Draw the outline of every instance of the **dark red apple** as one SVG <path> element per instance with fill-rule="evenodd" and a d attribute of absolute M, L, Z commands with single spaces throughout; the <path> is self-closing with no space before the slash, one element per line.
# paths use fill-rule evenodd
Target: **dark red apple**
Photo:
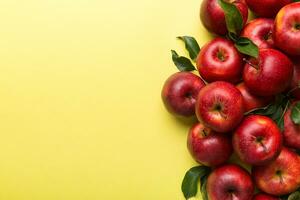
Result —
<path fill-rule="evenodd" d="M 286 6 L 281 9 L 278 13 L 275 20 L 273 35 L 273 38 L 276 46 L 283 51 L 288 54 L 293 55 L 300 55 L 300 2 L 296 2 L 298 3 L 293 3 Z"/>
<path fill-rule="evenodd" d="M 192 73 L 188 72 L 178 72 L 169 77 L 165 83 L 162 90 L 161 96 L 165 106 L 170 113 L 178 116 L 189 117 L 195 115 L 195 104 L 198 94 L 200 90 L 205 84 L 200 77 Z"/>
<path fill-rule="evenodd" d="M 196 104 L 196 114 L 198 118 L 205 126 L 210 128 L 216 132 L 225 133 L 232 131 L 240 122 L 243 118 L 244 108 L 243 98 L 239 90 L 233 85 L 229 83 L 221 81 L 217 81 L 209 84 L 201 89 L 198 96 Z"/>
<path fill-rule="evenodd" d="M 265 116 L 257 115 L 250 115 L 245 118 L 236 130 L 233 135 L 232 143 L 235 151 L 241 160 L 248 164 L 255 165 L 262 165 L 267 163 L 273 160 L 277 157 L 281 150 L 282 146 L 282 136 L 280 130 L 275 123 L 269 118 Z"/>
<path fill-rule="evenodd" d="M 208 166 L 216 166 L 221 164 L 227 161 L 231 155 L 233 150 L 232 149 L 231 140 L 227 135 L 217 133 L 197 122 L 190 130 L 188 136 L 187 144 L 189 151 L 195 160 L 199 163 Z"/>
<path fill-rule="evenodd" d="M 291 115 L 291 111 L 292 107 L 298 102 L 294 102 L 291 106 L 286 112 L 284 116 L 284 130 L 283 132 L 284 144 L 289 147 L 297 149 L 300 149 L 300 125 L 295 124 L 292 120 Z"/>
<path fill-rule="evenodd" d="M 300 157 L 294 152 L 286 148 L 283 148 L 280 154 L 277 159 L 266 165 L 260 166 L 256 166 L 252 168 L 252 174 L 255 181 L 257 187 L 264 192 L 272 195 L 279 196 L 288 194 L 293 192 L 300 187 Z"/>
<path fill-rule="evenodd" d="M 256 194 L 253 199 L 254 200 L 281 200 L 277 197 L 276 197 L 265 194 L 259 193 L 261 194 Z"/>
<path fill-rule="evenodd" d="M 259 56 L 257 59 L 251 58 L 246 64 L 244 68 L 243 75 L 244 82 L 250 92 L 258 96 L 272 96 L 282 92 L 289 86 L 292 79 L 293 73 L 293 65 L 289 58 L 284 54 L 277 50 L 271 49 L 259 49 Z"/>
<path fill-rule="evenodd" d="M 249 22 L 244 28 L 241 34 L 241 36 L 246 37 L 250 39 L 260 48 L 274 48 L 274 42 L 272 36 L 273 27 L 274 21 L 273 19 L 263 18 L 258 18 Z"/>
<path fill-rule="evenodd" d="M 297 98 L 295 99 L 300 100 L 300 59 L 295 59 L 293 60 L 294 66 L 294 72 L 290 88 L 289 89 L 294 98 Z"/>
<path fill-rule="evenodd" d="M 198 56 L 197 61 L 197 67 L 200 74 L 202 78 L 208 82 L 221 81 L 225 81 L 235 83 L 241 80 L 242 76 L 243 66 L 244 68 L 243 58 L 241 54 L 237 50 L 232 42 L 226 39 L 222 38 L 216 38 L 205 45 L 201 50 Z"/>
<path fill-rule="evenodd" d="M 218 3 L 218 0 L 203 0 L 201 5 L 200 14 L 200 18 L 203 24 L 206 28 L 207 29 L 212 32 L 220 35 L 224 35 L 228 32 L 227 31 L 224 12 Z M 241 14 L 243 18 L 244 24 L 247 22 L 248 16 L 248 7 L 244 0 L 229 0 L 227 1 L 232 3 L 237 7 Z"/>
<path fill-rule="evenodd" d="M 250 9 L 257 15 L 261 17 L 266 17 L 271 18 L 275 17 L 278 11 L 284 6 L 288 4 L 293 2 L 293 0 L 246 0 L 246 2 Z"/>
<path fill-rule="evenodd" d="M 241 83 L 236 86 L 240 91 L 243 97 L 244 102 L 245 112 L 251 111 L 251 110 L 262 107 L 266 106 L 272 101 L 273 97 L 262 97 L 253 95 L 245 85 L 244 83 Z"/>
<path fill-rule="evenodd" d="M 215 169 L 208 177 L 207 186 L 207 191 L 209 200 L 251 200 L 253 195 L 254 189 L 254 185 L 251 178 L 249 173 L 247 171 L 236 165 L 231 164 L 229 165 L 225 165 Z"/>

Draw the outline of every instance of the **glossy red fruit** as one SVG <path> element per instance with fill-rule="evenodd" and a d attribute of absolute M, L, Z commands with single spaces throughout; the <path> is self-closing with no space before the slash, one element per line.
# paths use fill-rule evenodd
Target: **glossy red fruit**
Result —
<path fill-rule="evenodd" d="M 248 164 L 255 165 L 262 165 L 267 163 L 273 160 L 277 157 L 281 150 L 282 146 L 282 136 L 280 130 L 275 123 L 269 118 L 264 116 L 258 115 L 250 115 L 245 118 L 239 126 L 234 133 L 232 141 L 234 150 L 237 154 L 241 160 Z"/>
<path fill-rule="evenodd" d="M 224 35 L 228 32 L 226 26 L 224 11 L 222 9 L 219 5 L 217 0 L 203 0 L 201 5 L 200 14 L 200 18 L 203 24 L 206 28 L 207 29 L 212 32 L 220 35 Z M 247 22 L 248 16 L 248 7 L 244 0 L 234 0 L 236 1 L 231 1 L 238 9 L 240 11 L 243 18 L 244 24 Z"/>
<path fill-rule="evenodd" d="M 300 149 L 300 125 L 295 124 L 292 120 L 291 115 L 291 110 L 294 105 L 300 101 L 294 102 L 284 115 L 284 130 L 283 132 L 284 144 L 289 147 L 297 149 Z"/>
<path fill-rule="evenodd" d="M 241 36 L 249 38 L 253 42 L 260 48 L 274 48 L 274 42 L 272 36 L 273 27 L 274 21 L 273 19 L 265 18 L 258 18 L 249 22 L 244 28 L 241 34 Z"/>
<path fill-rule="evenodd" d="M 288 54 L 293 55 L 300 55 L 300 4 L 299 2 L 297 3 L 293 3 L 286 6 L 281 9 L 278 13 L 275 20 L 273 36 L 274 41 L 276 46 L 283 51 Z"/>
<path fill-rule="evenodd" d="M 272 195 L 263 194 L 259 193 L 261 194 L 256 194 L 253 199 L 254 200 L 281 200 L 277 197 L 271 196 Z"/>
<path fill-rule="evenodd" d="M 278 11 L 284 6 L 288 4 L 294 2 L 291 0 L 246 0 L 246 2 L 250 9 L 257 15 L 261 17 L 266 17 L 271 18 L 275 17 Z"/>
<path fill-rule="evenodd" d="M 262 97 L 253 95 L 245 85 L 244 83 L 241 83 L 236 86 L 239 90 L 241 93 L 243 97 L 244 102 L 245 112 L 247 112 L 257 108 L 260 108 L 266 106 L 272 101 L 273 97 Z"/>
<path fill-rule="evenodd" d="M 217 133 L 208 128 L 203 126 L 201 123 L 196 123 L 190 130 L 188 136 L 187 144 L 189 151 L 195 160 L 199 163 L 208 166 L 216 166 L 221 164 L 225 162 L 229 159 L 231 155 L 233 150 L 232 149 L 231 140 L 227 135 Z"/>
<path fill-rule="evenodd" d="M 206 126 L 217 132 L 224 133 L 231 131 L 239 124 L 243 117 L 244 109 L 243 97 L 237 88 L 233 85 L 226 82 L 219 81 L 206 85 L 208 86 L 203 87 L 199 93 L 196 104 L 196 114 L 199 120 Z"/>
<path fill-rule="evenodd" d="M 209 176 L 207 183 L 207 188 L 208 198 L 211 200 L 251 200 L 253 195 L 254 189 L 254 185 L 250 176 L 248 172 L 236 165 L 231 164 L 229 165 L 225 165 L 215 169 Z"/>
<path fill-rule="evenodd" d="M 178 116 L 189 117 L 195 115 L 195 103 L 199 92 L 201 88 L 205 86 L 205 83 L 201 80 L 199 76 L 197 76 L 189 72 L 178 72 L 169 77 L 165 83 L 162 90 L 161 96 L 165 106 L 170 113 Z"/>
<path fill-rule="evenodd" d="M 257 187 L 264 192 L 272 195 L 279 196 L 288 194 L 293 192 L 300 187 L 300 157 L 294 152 L 286 148 L 283 148 L 280 154 L 277 159 L 266 165 L 262 166 L 256 166 L 252 168 L 252 174 L 255 181 Z"/>
<path fill-rule="evenodd" d="M 253 58 L 249 60 L 246 64 L 244 68 L 243 75 L 244 82 L 247 87 L 250 91 L 252 93 L 258 96 L 272 96 L 282 92 L 289 86 L 292 79 L 293 73 L 293 65 L 289 58 L 285 55 L 279 51 L 272 49 L 260 49 L 259 53 L 259 57 L 257 59 Z"/>
<path fill-rule="evenodd" d="M 243 58 L 241 54 L 237 50 L 232 42 L 226 39 L 222 38 L 216 38 L 205 45 L 201 50 L 198 56 L 197 61 L 197 67 L 200 74 L 202 78 L 208 82 L 221 81 L 225 81 L 235 83 L 241 80 L 242 76 L 243 66 L 244 68 Z"/>

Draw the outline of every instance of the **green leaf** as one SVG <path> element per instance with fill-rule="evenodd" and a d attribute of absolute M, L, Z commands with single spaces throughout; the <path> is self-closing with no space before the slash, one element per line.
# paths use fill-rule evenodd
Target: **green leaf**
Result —
<path fill-rule="evenodd" d="M 194 66 L 188 58 L 181 56 L 180 56 L 175 52 L 177 51 L 171 50 L 172 54 L 172 59 L 174 63 L 175 64 L 179 71 L 191 71 L 195 70 L 195 67 Z"/>
<path fill-rule="evenodd" d="M 293 2 L 300 2 L 300 0 L 293 0 Z"/>
<path fill-rule="evenodd" d="M 273 122 L 274 120 L 278 126 L 281 130 L 281 132 L 284 128 L 284 115 L 288 108 L 290 104 L 290 102 L 288 98 L 286 96 L 282 95 L 277 95 L 275 101 L 267 106 L 262 108 L 256 109 L 246 113 L 246 115 L 253 114 L 268 116 L 268 117 L 272 118 Z"/>
<path fill-rule="evenodd" d="M 240 53 L 251 56 L 251 57 L 258 58 L 259 52 L 259 50 L 257 46 L 249 39 L 244 37 L 241 37 L 236 41 L 235 46 Z"/>
<path fill-rule="evenodd" d="M 226 2 L 227 1 L 222 0 L 218 0 L 218 3 L 223 10 L 225 14 L 225 18 L 226 24 L 228 31 L 229 32 L 237 34 L 239 34 L 243 27 L 243 19 L 241 14 L 237 7 L 234 4 Z"/>
<path fill-rule="evenodd" d="M 238 35 L 237 35 L 234 33 L 229 32 L 227 35 L 227 38 L 233 41 L 234 43 L 239 39 Z"/>
<path fill-rule="evenodd" d="M 200 187 L 202 198 L 202 200 L 209 200 L 208 197 L 206 188 L 207 182 L 208 174 L 204 176 L 200 179 Z"/>
<path fill-rule="evenodd" d="M 299 200 L 300 198 L 300 192 L 298 191 L 295 192 L 289 195 L 288 200 Z"/>
<path fill-rule="evenodd" d="M 200 48 L 195 38 L 188 36 L 179 36 L 181 37 L 176 37 L 181 40 L 185 43 L 185 46 L 187 50 L 189 53 L 190 58 L 195 61 L 200 51 Z"/>
<path fill-rule="evenodd" d="M 262 115 L 269 116 L 275 113 L 277 109 L 277 105 L 273 104 L 268 104 L 270 105 L 261 108 L 257 108 L 249 111 L 250 112 L 245 113 L 245 115 L 255 114 L 258 115 Z"/>
<path fill-rule="evenodd" d="M 293 122 L 298 125 L 299 123 L 300 125 L 300 102 L 297 102 L 293 107 L 292 109 L 291 116 Z"/>
<path fill-rule="evenodd" d="M 194 167 L 187 171 L 183 180 L 182 184 L 181 189 L 183 193 L 185 198 L 188 199 L 195 196 L 197 193 L 197 188 L 200 178 L 210 173 L 210 168 L 205 166 L 196 166 L 198 167 Z"/>
<path fill-rule="evenodd" d="M 280 118 L 275 121 L 280 130 L 283 131 L 284 129 L 284 118 L 282 117 Z M 283 114 L 284 116 L 284 113 Z"/>

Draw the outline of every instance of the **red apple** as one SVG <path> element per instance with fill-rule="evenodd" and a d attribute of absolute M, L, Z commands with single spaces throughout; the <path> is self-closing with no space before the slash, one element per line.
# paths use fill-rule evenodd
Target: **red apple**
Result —
<path fill-rule="evenodd" d="M 300 4 L 299 2 L 297 3 L 293 3 L 286 6 L 281 9 L 278 13 L 275 20 L 273 36 L 274 41 L 276 46 L 283 51 L 288 54 L 293 55 L 300 55 Z"/>
<path fill-rule="evenodd" d="M 239 126 L 234 133 L 232 141 L 234 150 L 237 154 L 241 160 L 248 164 L 255 165 L 262 165 L 267 163 L 273 160 L 277 157 L 281 150 L 282 146 L 282 136 L 280 130 L 275 123 L 269 118 L 265 116 L 257 115 L 250 115 L 245 118 Z"/>
<path fill-rule="evenodd" d="M 202 78 L 208 82 L 221 81 L 225 81 L 235 83 L 241 80 L 242 76 L 243 66 L 244 68 L 243 58 L 241 54 L 237 50 L 232 42 L 226 39 L 222 38 L 216 38 L 205 45 L 201 50 L 198 56 L 197 61 L 197 67 L 200 74 Z"/>
<path fill-rule="evenodd" d="M 291 115 L 291 111 L 292 107 L 298 102 L 294 102 L 284 115 L 284 130 L 283 132 L 284 144 L 289 147 L 297 149 L 300 149 L 300 125 L 295 124 L 292 120 Z"/>
<path fill-rule="evenodd" d="M 244 83 L 241 83 L 236 86 L 239 90 L 241 93 L 243 97 L 245 109 L 245 112 L 251 111 L 251 110 L 262 107 L 266 106 L 272 101 L 273 97 L 261 97 L 253 95 L 245 85 Z"/>
<path fill-rule="evenodd" d="M 246 0 L 246 2 L 250 9 L 257 15 L 261 17 L 266 17 L 271 18 L 275 17 L 278 11 L 284 6 L 288 4 L 293 2 L 293 0 Z"/>
<path fill-rule="evenodd" d="M 254 189 L 254 185 L 250 176 L 248 172 L 236 165 L 231 164 L 229 165 L 225 165 L 215 169 L 209 176 L 207 182 L 207 191 L 209 200 L 251 200 L 253 195 Z"/>
<path fill-rule="evenodd" d="M 276 197 L 265 194 L 259 193 L 261 194 L 256 194 L 253 199 L 254 200 L 281 200 L 277 197 Z"/>
<path fill-rule="evenodd" d="M 272 36 L 273 27 L 274 21 L 273 19 L 263 18 L 258 18 L 249 22 L 244 28 L 241 34 L 241 36 L 246 37 L 250 39 L 260 48 L 274 48 L 274 42 Z"/>
<path fill-rule="evenodd" d="M 200 123 L 196 123 L 190 130 L 188 136 L 187 144 L 189 151 L 195 160 L 199 163 L 208 166 L 216 166 L 221 164 L 227 161 L 231 155 L 233 150 L 232 149 L 231 141 L 229 137 L 223 134 L 219 134 L 204 126 Z"/>
<path fill-rule="evenodd" d="M 226 133 L 232 130 L 239 124 L 243 117 L 244 109 L 243 97 L 238 89 L 233 85 L 229 83 L 221 81 L 217 81 L 209 84 L 201 89 L 198 96 L 196 104 L 196 114 L 199 120 L 206 126 L 217 132 Z"/>
<path fill-rule="evenodd" d="M 290 88 L 288 89 L 290 90 L 292 95 L 298 100 L 300 100 L 300 59 L 295 59 L 294 61 L 293 59 L 294 67 L 294 72 Z"/>
<path fill-rule="evenodd" d="M 288 194 L 293 192 L 300 187 L 300 157 L 294 152 L 286 148 L 283 148 L 280 154 L 277 159 L 266 165 L 260 166 L 256 166 L 252 168 L 252 174 L 255 181 L 257 187 L 264 192 L 272 195 L 279 196 Z"/>
<path fill-rule="evenodd" d="M 222 35 L 226 35 L 227 31 L 224 12 L 218 3 L 218 0 L 203 0 L 201 6 L 200 13 L 200 17 L 203 24 L 208 30 L 217 34 Z M 248 7 L 244 0 L 237 0 L 233 1 L 231 0 L 227 2 L 229 2 L 233 3 L 238 9 L 243 17 L 244 25 L 247 21 L 248 17 Z"/>
<path fill-rule="evenodd" d="M 169 77 L 165 83 L 162 90 L 161 96 L 165 106 L 169 112 L 173 114 L 178 116 L 189 117 L 195 115 L 195 104 L 198 94 L 200 90 L 205 84 L 200 78 L 200 77 L 193 74 L 189 72 L 178 72 Z"/>
<path fill-rule="evenodd" d="M 283 92 L 290 84 L 293 74 L 293 65 L 289 58 L 285 55 L 279 51 L 272 49 L 260 49 L 259 53 L 259 57 L 257 59 L 251 58 L 246 64 L 244 68 L 243 75 L 244 82 L 248 89 L 254 94 L 258 96 L 272 96 L 279 93 Z"/>

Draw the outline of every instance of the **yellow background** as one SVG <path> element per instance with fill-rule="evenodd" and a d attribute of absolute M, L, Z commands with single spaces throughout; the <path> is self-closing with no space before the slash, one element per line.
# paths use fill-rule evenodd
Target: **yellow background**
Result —
<path fill-rule="evenodd" d="M 170 50 L 175 48 L 181 54 L 187 55 L 182 44 L 174 38 L 180 35 L 193 35 L 202 46 L 210 37 L 199 22 L 199 12 L 200 0 L 185 1 L 180 0 L 28 0 L 1 0 L 0 5 L 0 96 L 0 200 L 111 200 L 120 199 L 167 200 L 184 199 L 179 188 L 185 171 L 196 164 L 190 157 L 186 147 L 186 136 L 189 126 L 174 118 L 165 111 L 160 98 L 161 87 L 168 76 L 177 71 L 171 61 Z"/>

